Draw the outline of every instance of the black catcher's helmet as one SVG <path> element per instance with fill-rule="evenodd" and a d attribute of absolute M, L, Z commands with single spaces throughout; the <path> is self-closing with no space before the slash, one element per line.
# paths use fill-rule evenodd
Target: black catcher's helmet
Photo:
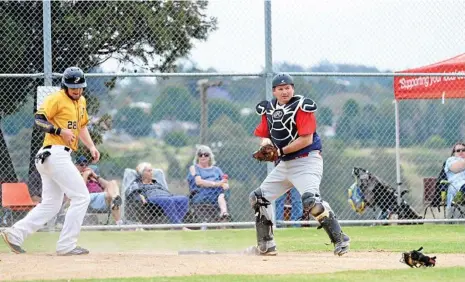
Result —
<path fill-rule="evenodd" d="M 284 73 L 280 73 L 275 76 L 274 77 L 272 81 L 272 87 L 274 88 L 280 85 L 286 85 L 288 84 L 294 86 L 294 82 L 292 77 L 288 74 Z"/>
<path fill-rule="evenodd" d="M 62 78 L 62 87 L 65 88 L 85 88 L 88 86 L 87 85 L 84 73 L 80 68 L 76 67 L 68 67 L 64 72 Z"/>

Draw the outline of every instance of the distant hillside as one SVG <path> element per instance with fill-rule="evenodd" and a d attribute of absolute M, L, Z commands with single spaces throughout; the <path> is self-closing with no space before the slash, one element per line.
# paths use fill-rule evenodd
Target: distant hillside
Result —
<path fill-rule="evenodd" d="M 350 99 L 354 99 L 359 104 L 361 108 L 368 104 L 375 104 L 370 97 L 366 95 L 358 93 L 338 93 L 337 95 L 327 96 L 322 100 L 317 103 L 321 107 L 329 107 L 332 111 L 335 116 L 339 116 L 342 115 L 342 109 L 345 103 Z"/>

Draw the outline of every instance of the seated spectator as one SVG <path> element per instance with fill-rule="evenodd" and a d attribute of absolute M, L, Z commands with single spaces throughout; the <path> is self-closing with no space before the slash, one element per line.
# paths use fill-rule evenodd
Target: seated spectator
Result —
<path fill-rule="evenodd" d="M 229 186 L 227 176 L 219 167 L 215 166 L 215 157 L 211 149 L 208 146 L 202 145 L 197 148 L 192 167 L 190 167 L 187 179 L 189 186 L 192 198 L 191 200 L 193 204 L 211 204 L 218 205 L 220 209 L 220 220 L 230 220 L 231 218 L 227 208 L 227 199 L 229 196 Z"/>
<path fill-rule="evenodd" d="M 120 208 L 122 200 L 119 194 L 119 189 L 116 181 L 108 181 L 101 177 L 95 172 L 96 168 L 93 169 L 88 166 L 89 162 L 84 156 L 80 156 L 76 159 L 75 164 L 85 181 L 90 194 L 90 202 L 89 207 L 93 210 L 99 212 L 107 212 L 110 208 L 113 217 L 117 225 L 121 225 L 123 223 L 121 219 Z"/>
<path fill-rule="evenodd" d="M 138 175 L 137 179 L 128 187 L 125 193 L 126 200 L 139 202 L 143 205 L 150 203 L 158 206 L 162 209 L 164 213 L 173 224 L 181 224 L 188 210 L 188 197 L 181 195 L 174 195 L 161 183 L 157 182 L 157 180 L 153 179 L 151 163 L 143 162 L 136 167 L 136 171 Z M 182 228 L 185 230 L 190 230 L 186 228 Z"/>
<path fill-rule="evenodd" d="M 465 143 L 461 142 L 457 142 L 453 147 L 451 155 L 447 160 L 444 168 L 447 178 L 449 182 L 447 193 L 446 204 L 446 212 L 449 219 L 452 202 L 459 191 L 463 193 L 465 192 Z"/>

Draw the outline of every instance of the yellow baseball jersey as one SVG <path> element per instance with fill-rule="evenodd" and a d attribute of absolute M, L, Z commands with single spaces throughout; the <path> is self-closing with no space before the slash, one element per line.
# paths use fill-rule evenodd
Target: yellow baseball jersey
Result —
<path fill-rule="evenodd" d="M 42 146 L 55 145 L 60 145 L 69 146 L 73 151 L 77 150 L 79 133 L 82 127 L 86 126 L 88 122 L 88 114 L 86 108 L 86 100 L 82 95 L 79 100 L 73 100 L 65 93 L 64 88 L 48 96 L 47 96 L 37 112 L 37 114 L 42 114 L 46 116 L 47 120 L 57 128 L 68 129 L 72 130 L 76 138 L 73 144 L 69 145 L 65 142 L 61 136 L 48 133 L 45 134 L 45 138 Z"/>

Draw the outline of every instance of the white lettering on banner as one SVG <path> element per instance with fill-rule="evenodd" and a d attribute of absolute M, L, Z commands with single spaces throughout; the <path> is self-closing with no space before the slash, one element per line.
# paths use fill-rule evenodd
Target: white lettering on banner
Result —
<path fill-rule="evenodd" d="M 465 78 L 465 77 L 450 76 L 438 77 L 432 77 L 423 76 L 421 77 L 417 77 L 409 79 L 403 78 L 402 77 L 399 81 L 400 85 L 400 89 L 406 90 L 410 90 L 414 88 L 417 88 L 421 86 L 425 88 L 429 88 L 428 87 L 440 82 L 443 81 L 448 82 L 446 81 L 464 80 Z M 465 70 L 456 70 L 451 73 L 461 74 L 465 74 Z M 442 72 L 445 73 L 447 72 Z"/>
<path fill-rule="evenodd" d="M 430 82 L 430 81 L 429 77 L 415 77 L 417 78 L 409 79 L 401 78 L 399 81 L 401 90 L 402 89 L 409 90 L 415 87 L 421 86 L 428 87 Z"/>

